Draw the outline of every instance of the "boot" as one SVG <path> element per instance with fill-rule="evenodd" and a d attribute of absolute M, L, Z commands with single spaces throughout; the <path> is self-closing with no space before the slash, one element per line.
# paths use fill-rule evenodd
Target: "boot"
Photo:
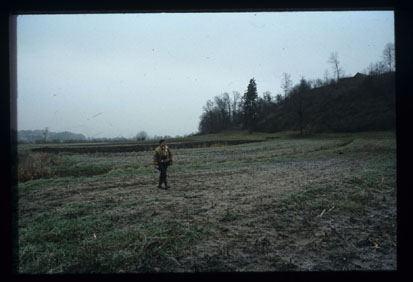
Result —
<path fill-rule="evenodd" d="M 159 181 L 158 188 L 162 189 L 162 181 Z"/>

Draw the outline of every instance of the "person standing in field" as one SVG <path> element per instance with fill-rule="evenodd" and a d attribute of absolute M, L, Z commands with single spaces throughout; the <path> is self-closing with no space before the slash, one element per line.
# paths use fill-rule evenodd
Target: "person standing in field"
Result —
<path fill-rule="evenodd" d="M 172 154 L 165 140 L 163 139 L 159 141 L 160 145 L 155 149 L 154 158 L 154 165 L 156 170 L 157 168 L 160 172 L 160 174 L 158 188 L 162 188 L 162 183 L 165 183 L 165 189 L 171 188 L 169 187 L 167 183 L 167 170 L 168 166 L 172 165 Z"/>

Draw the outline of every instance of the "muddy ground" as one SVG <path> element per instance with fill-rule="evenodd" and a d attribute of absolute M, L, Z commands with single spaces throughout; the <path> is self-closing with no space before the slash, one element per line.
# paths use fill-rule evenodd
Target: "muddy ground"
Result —
<path fill-rule="evenodd" d="M 137 272 L 217 272 L 250 271 L 254 272 L 285 271 L 360 270 L 397 270 L 396 221 L 396 172 L 377 172 L 378 177 L 369 182 L 360 175 L 370 169 L 365 162 L 385 151 L 382 140 L 373 140 L 354 145 L 354 138 L 320 142 L 313 141 L 291 142 L 274 141 L 245 145 L 212 148 L 186 149 L 172 149 L 175 161 L 168 171 L 170 189 L 166 190 L 156 188 L 158 175 L 155 171 L 137 175 L 127 175 L 95 181 L 66 184 L 57 191 L 55 187 L 45 187 L 42 193 L 31 193 L 20 199 L 20 215 L 25 216 L 35 212 L 40 202 L 43 209 L 57 209 L 66 202 L 99 201 L 139 202 L 139 205 L 132 206 L 120 204 L 103 212 L 124 215 L 124 220 L 118 221 L 118 228 L 129 228 L 136 225 L 134 219 L 143 218 L 149 221 L 167 221 L 172 219 L 188 225 L 197 224 L 208 230 L 208 236 L 192 246 L 179 256 L 162 258 L 153 264 L 135 268 Z M 152 152 L 106 153 L 91 154 L 95 161 L 103 159 L 113 165 L 142 163 L 146 167 L 151 167 Z M 301 196 L 307 191 L 312 198 Z"/>

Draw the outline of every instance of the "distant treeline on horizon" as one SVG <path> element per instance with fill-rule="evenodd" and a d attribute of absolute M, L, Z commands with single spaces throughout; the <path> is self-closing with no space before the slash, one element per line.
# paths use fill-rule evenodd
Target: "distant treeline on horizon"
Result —
<path fill-rule="evenodd" d="M 120 142 L 133 141 L 154 140 L 158 141 L 162 139 L 166 139 L 179 138 L 190 136 L 196 133 L 182 136 L 178 135 L 174 137 L 168 135 L 164 136 L 157 136 L 159 135 L 150 136 L 144 131 L 140 131 L 136 136 L 129 138 L 121 137 L 123 136 L 110 138 L 106 137 L 94 138 L 96 137 L 87 137 L 83 134 L 75 133 L 67 131 L 59 132 L 51 132 L 46 128 L 42 130 L 21 130 L 17 131 L 17 143 L 66 143 L 89 142 Z"/>

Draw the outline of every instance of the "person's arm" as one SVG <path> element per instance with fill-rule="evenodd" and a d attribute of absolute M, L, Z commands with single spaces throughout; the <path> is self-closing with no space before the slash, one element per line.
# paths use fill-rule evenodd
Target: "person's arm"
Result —
<path fill-rule="evenodd" d="M 158 168 L 158 153 L 155 149 L 154 158 L 154 164 L 155 168 Z"/>
<path fill-rule="evenodd" d="M 169 150 L 168 151 L 169 153 L 170 165 L 172 165 L 173 160 L 172 156 L 172 152 Z"/>

